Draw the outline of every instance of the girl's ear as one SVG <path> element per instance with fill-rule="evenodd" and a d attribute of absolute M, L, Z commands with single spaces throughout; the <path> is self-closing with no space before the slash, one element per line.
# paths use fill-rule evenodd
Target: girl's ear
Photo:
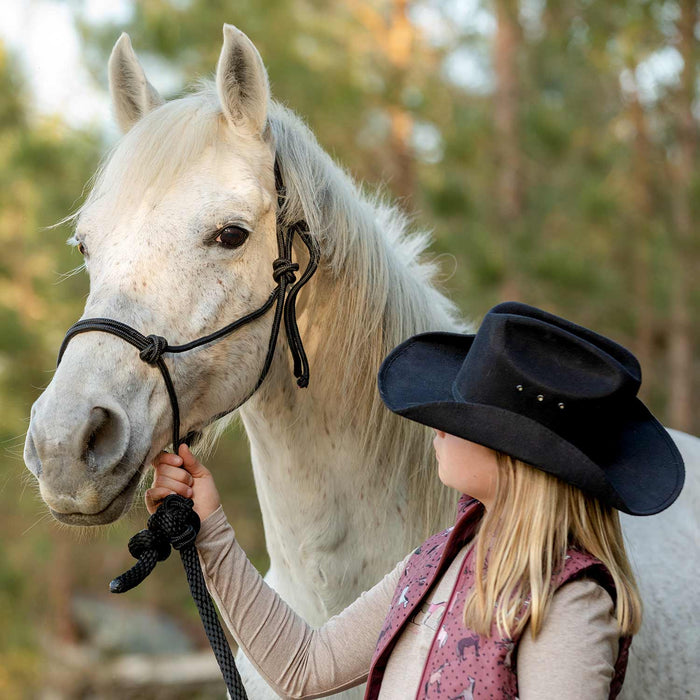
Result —
<path fill-rule="evenodd" d="M 122 33 L 114 46 L 108 63 L 109 85 L 115 116 L 122 133 L 129 131 L 134 124 L 147 113 L 164 103 L 163 99 L 147 79 L 132 47 L 128 34 Z"/>
<path fill-rule="evenodd" d="M 250 130 L 257 135 L 262 135 L 266 124 L 268 103 L 270 95 L 268 76 L 260 54 L 247 36 L 233 25 L 223 24 L 224 42 L 217 66 L 216 81 L 218 94 L 224 114 L 233 126 Z"/>

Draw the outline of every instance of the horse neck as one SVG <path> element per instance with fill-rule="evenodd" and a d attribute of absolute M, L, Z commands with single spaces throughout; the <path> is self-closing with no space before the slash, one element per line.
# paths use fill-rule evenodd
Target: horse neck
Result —
<path fill-rule="evenodd" d="M 387 244 L 372 251 L 371 273 L 361 265 L 367 262 L 365 245 L 362 261 L 348 258 L 340 275 L 322 264 L 301 293 L 298 304 L 298 324 L 310 365 L 310 386 L 299 390 L 294 380 L 286 337 L 281 333 L 267 381 L 240 411 L 250 440 L 254 471 L 266 532 L 273 530 L 272 521 L 286 522 L 287 527 L 300 520 L 311 521 L 332 540 L 344 537 L 343 517 L 354 520 L 356 536 L 363 537 L 380 528 L 386 535 L 389 561 L 454 519 L 454 491 L 443 487 L 437 476 L 429 431 L 388 411 L 379 398 L 375 381 L 379 365 L 389 350 L 411 334 L 435 328 L 455 328 L 454 307 L 426 281 L 425 269 L 398 261 Z M 373 242 L 384 244 L 383 231 L 375 230 Z M 267 536 L 271 557 L 275 546 Z M 370 283 L 380 279 L 379 287 Z M 322 544 L 332 548 L 333 541 Z"/>

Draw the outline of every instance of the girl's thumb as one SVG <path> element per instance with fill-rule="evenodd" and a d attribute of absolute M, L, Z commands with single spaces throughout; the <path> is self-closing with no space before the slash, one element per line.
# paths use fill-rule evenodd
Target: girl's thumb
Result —
<path fill-rule="evenodd" d="M 192 476 L 196 478 L 205 476 L 209 474 L 209 470 L 198 461 L 192 453 L 186 444 L 181 444 L 178 451 L 179 456 L 183 459 L 183 466 Z"/>

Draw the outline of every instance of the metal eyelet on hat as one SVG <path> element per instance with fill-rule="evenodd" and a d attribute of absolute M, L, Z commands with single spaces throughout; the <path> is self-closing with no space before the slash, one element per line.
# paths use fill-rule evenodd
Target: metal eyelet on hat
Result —
<path fill-rule="evenodd" d="M 558 406 L 560 409 L 564 409 L 565 405 L 563 402 L 559 402 L 558 405 Z"/>
<path fill-rule="evenodd" d="M 542 394 L 538 394 L 536 398 L 537 398 L 538 401 L 543 401 L 544 397 Z"/>
<path fill-rule="evenodd" d="M 519 391 L 523 391 L 523 385 L 519 384 L 516 387 L 517 390 Z"/>

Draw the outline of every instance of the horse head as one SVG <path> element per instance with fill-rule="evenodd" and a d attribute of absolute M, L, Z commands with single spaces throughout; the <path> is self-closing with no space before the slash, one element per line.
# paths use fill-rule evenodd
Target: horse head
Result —
<path fill-rule="evenodd" d="M 166 103 L 148 81 L 125 33 L 118 40 L 109 59 L 109 81 L 115 116 L 124 134 L 97 174 L 93 188 L 75 216 L 75 232 L 71 241 L 83 254 L 91 285 L 82 318 L 104 317 L 120 321 L 144 333 L 164 336 L 170 344 L 183 343 L 207 334 L 262 306 L 274 288 L 273 262 L 278 255 L 276 232 L 277 200 L 274 171 L 275 143 L 268 119 L 269 81 L 261 57 L 246 35 L 227 24 L 214 87 Z M 24 454 L 26 464 L 38 479 L 41 495 L 56 519 L 68 524 L 97 525 L 116 520 L 129 509 L 141 477 L 154 456 L 170 442 L 171 407 L 159 373 L 140 360 L 138 352 L 118 337 L 92 332 L 73 337 L 48 387 L 33 405 Z M 267 313 L 218 343 L 166 358 L 177 391 L 185 432 L 201 428 L 242 401 L 253 390 L 264 366 L 274 315 Z"/>

